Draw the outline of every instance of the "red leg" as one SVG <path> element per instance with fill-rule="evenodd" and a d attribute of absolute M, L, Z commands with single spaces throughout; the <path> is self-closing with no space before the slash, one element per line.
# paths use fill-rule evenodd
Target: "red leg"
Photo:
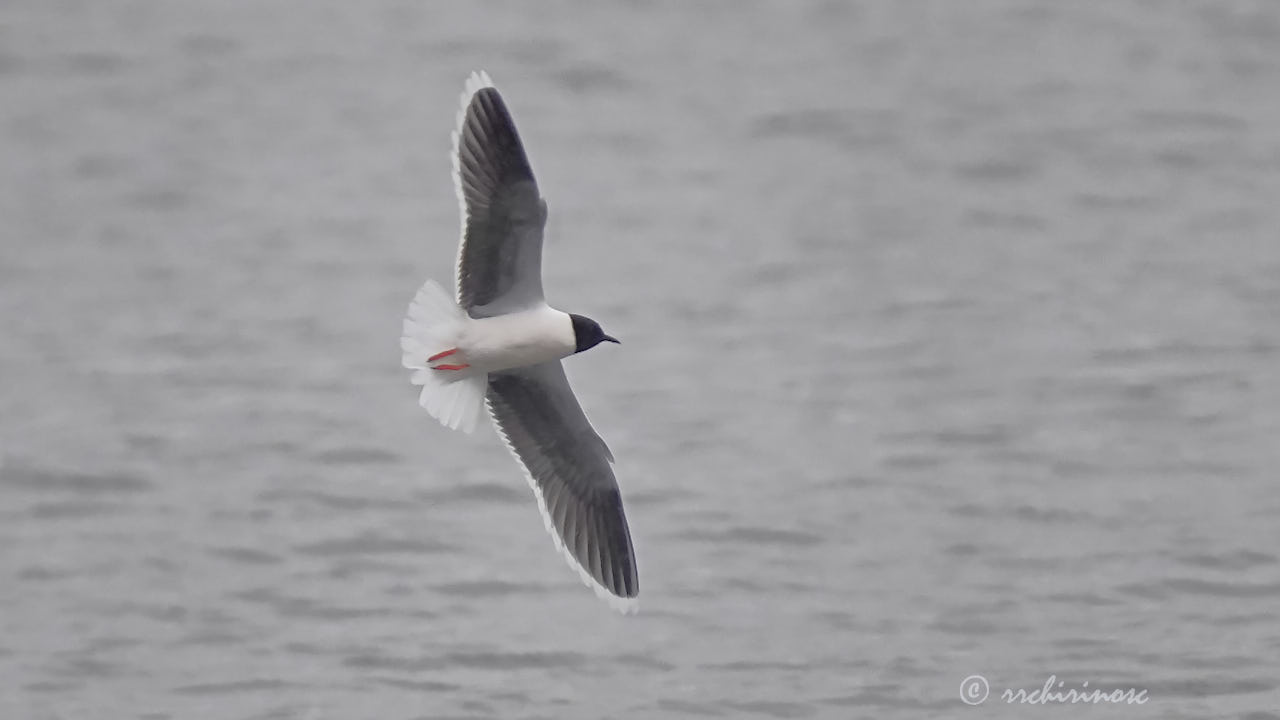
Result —
<path fill-rule="evenodd" d="M 434 354 L 428 358 L 428 362 L 435 362 L 435 361 L 454 354 L 458 352 L 457 347 Z"/>
<path fill-rule="evenodd" d="M 437 370 L 462 370 L 470 367 L 470 364 L 452 365 L 447 364 L 445 365 L 438 365 L 433 367 L 432 369 Z"/>

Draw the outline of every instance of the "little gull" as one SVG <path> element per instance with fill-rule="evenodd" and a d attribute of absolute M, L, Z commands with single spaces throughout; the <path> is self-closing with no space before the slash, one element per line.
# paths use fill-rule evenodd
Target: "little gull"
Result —
<path fill-rule="evenodd" d="M 590 424 L 569 385 L 560 360 L 606 341 L 618 343 L 590 318 L 553 309 L 544 300 L 541 273 L 541 252 L 547 211 L 511 115 L 487 73 L 472 73 L 466 84 L 453 135 L 453 177 L 463 223 L 456 269 L 456 303 L 432 280 L 426 281 L 410 304 L 402 335 L 403 366 L 414 371 L 410 382 L 422 386 L 419 404 L 446 427 L 472 433 L 483 405 L 526 476 L 554 544 L 589 587 L 622 613 L 636 610 L 638 579 L 635 557 L 609 448 Z"/>

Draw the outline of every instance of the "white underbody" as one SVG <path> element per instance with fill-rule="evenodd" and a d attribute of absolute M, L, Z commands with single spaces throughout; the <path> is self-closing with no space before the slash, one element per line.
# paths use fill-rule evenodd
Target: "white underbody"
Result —
<path fill-rule="evenodd" d="M 457 355 L 442 359 L 442 363 L 464 363 L 481 372 L 492 372 L 543 363 L 567 357 L 576 350 L 576 341 L 571 319 L 568 314 L 542 304 L 528 310 L 486 318 L 464 320 L 460 325 L 456 342 Z"/>
<path fill-rule="evenodd" d="M 542 303 L 525 310 L 486 318 L 470 318 L 435 281 L 426 281 L 415 297 L 405 320 L 401 342 L 402 365 L 414 371 L 410 381 L 423 387 L 419 400 L 422 407 L 447 427 L 472 432 L 482 412 L 489 373 L 544 363 L 564 358 L 576 351 L 576 338 L 571 317 Z"/>

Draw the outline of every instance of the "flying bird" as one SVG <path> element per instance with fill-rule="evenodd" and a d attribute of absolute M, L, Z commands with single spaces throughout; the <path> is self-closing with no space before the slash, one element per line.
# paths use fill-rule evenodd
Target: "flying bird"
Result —
<path fill-rule="evenodd" d="M 411 383 L 422 386 L 418 404 L 447 428 L 473 432 L 483 406 L 528 479 L 552 542 L 589 587 L 622 613 L 636 610 L 638 579 L 634 551 L 609 448 L 592 427 L 572 391 L 560 360 L 606 342 L 619 343 L 590 318 L 553 309 L 544 299 L 540 262 L 547 209 L 509 110 L 487 74 L 481 70 L 467 79 L 453 137 L 453 177 L 463 225 L 456 264 L 456 302 L 435 281 L 428 279 L 411 302 L 403 324 L 402 365 L 412 371 Z"/>

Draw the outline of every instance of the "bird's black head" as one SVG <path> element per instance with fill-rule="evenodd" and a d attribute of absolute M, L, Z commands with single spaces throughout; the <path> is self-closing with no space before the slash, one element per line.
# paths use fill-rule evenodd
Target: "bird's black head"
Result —
<path fill-rule="evenodd" d="M 584 351 L 593 347 L 603 341 L 607 341 L 620 344 L 618 340 L 604 333 L 599 324 L 594 320 L 578 314 L 570 314 L 574 331 L 576 343 L 575 353 Z"/>

